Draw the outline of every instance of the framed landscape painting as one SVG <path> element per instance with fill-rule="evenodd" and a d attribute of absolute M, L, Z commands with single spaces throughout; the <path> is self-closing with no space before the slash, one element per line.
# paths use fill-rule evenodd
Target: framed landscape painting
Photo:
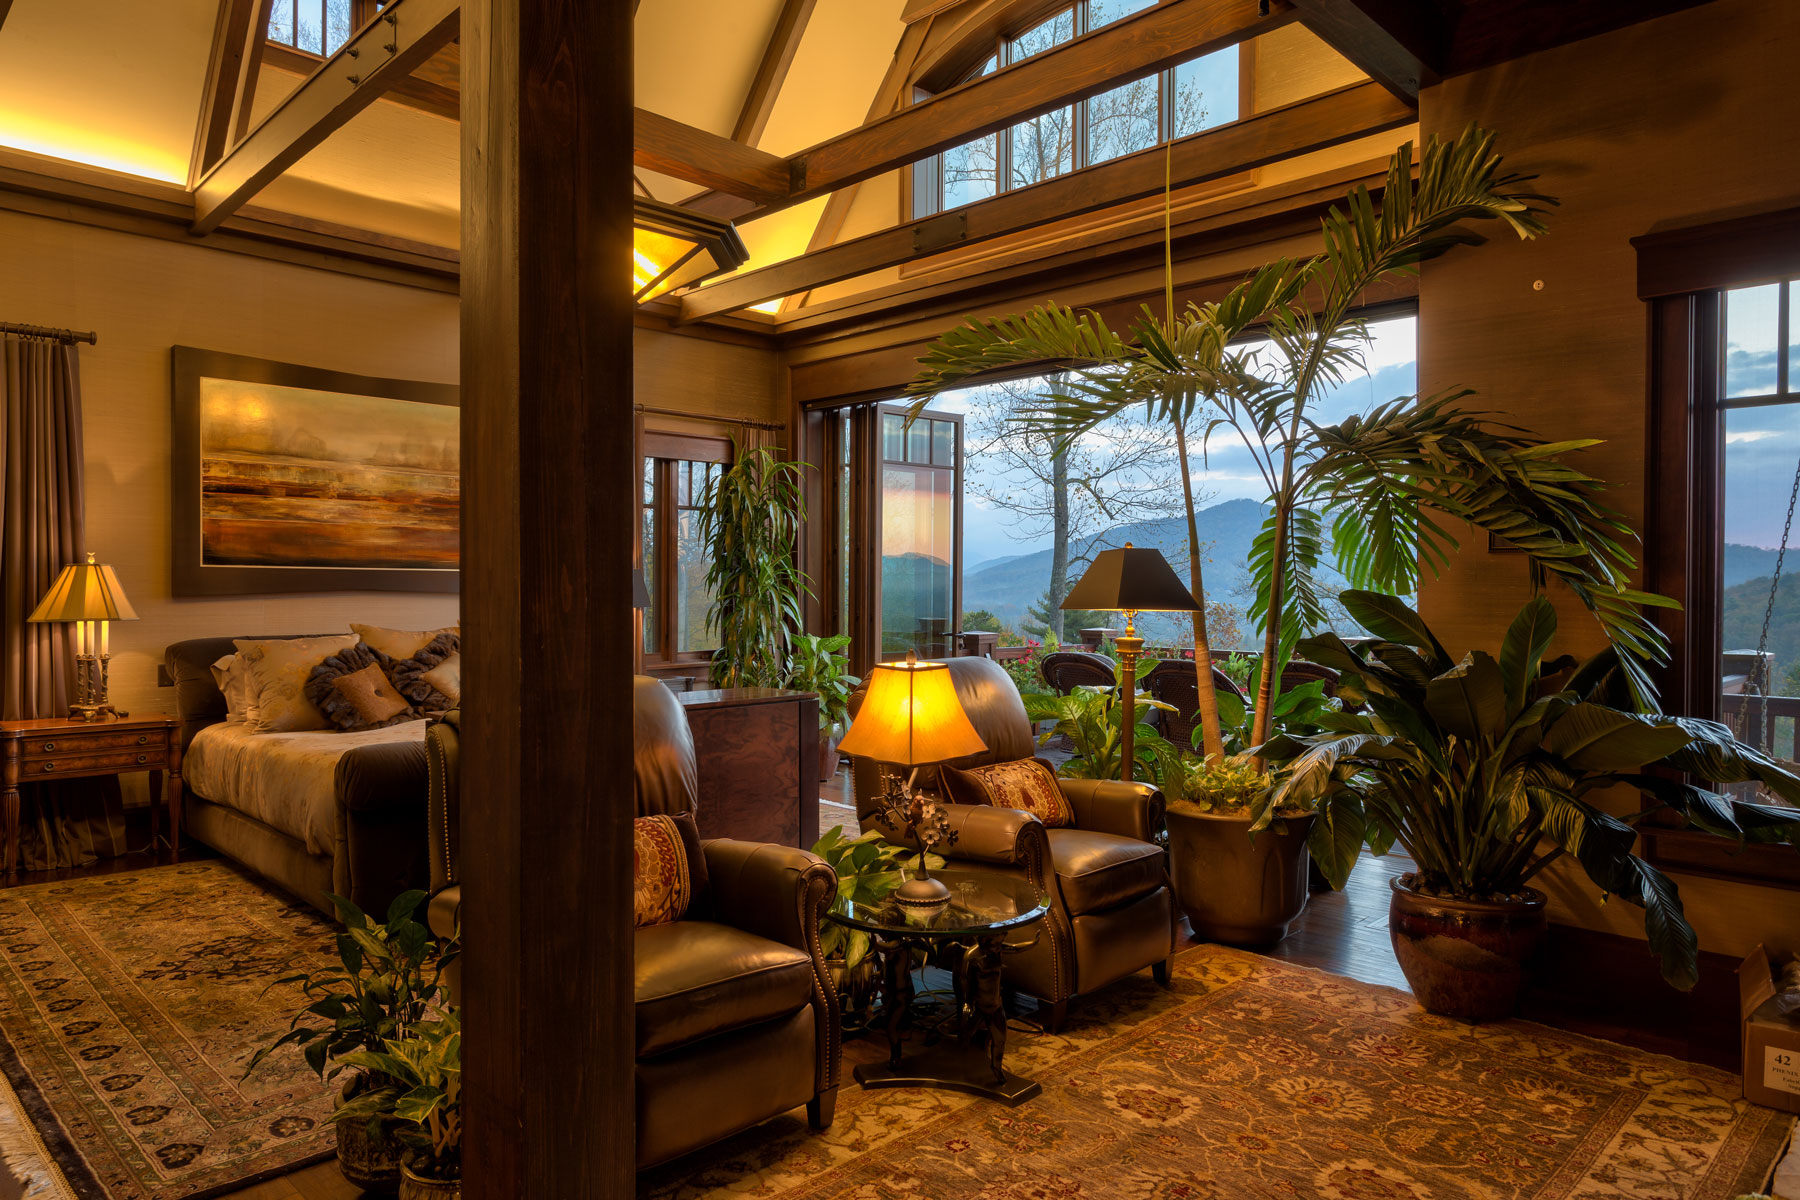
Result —
<path fill-rule="evenodd" d="M 173 405 L 172 517 L 173 593 L 180 596 L 355 590 L 458 591 L 459 579 L 460 427 L 456 386 L 368 377 L 178 346 L 172 349 Z"/>

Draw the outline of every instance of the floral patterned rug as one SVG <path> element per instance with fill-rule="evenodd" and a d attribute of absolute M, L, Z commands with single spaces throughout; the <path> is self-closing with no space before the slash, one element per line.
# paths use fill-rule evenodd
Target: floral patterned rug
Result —
<path fill-rule="evenodd" d="M 282 1031 L 299 1003 L 296 987 L 267 988 L 273 980 L 336 960 L 332 929 L 311 908 L 269 891 L 224 863 L 206 862 L 75 881 L 22 886 L 0 891 L 0 1067 L 30 1125 L 0 1120 L 0 1150 L 25 1181 L 58 1196 L 44 1153 L 75 1194 L 93 1200 L 188 1200 L 227 1191 L 332 1154 L 331 1091 L 308 1071 L 298 1052 L 270 1059 L 246 1080 L 244 1069 L 254 1050 Z"/>
<path fill-rule="evenodd" d="M 1009 1042 L 1007 1066 L 1043 1083 L 1043 1095 L 1015 1109 L 941 1090 L 863 1090 L 849 1079 L 850 1061 L 881 1055 L 868 1038 L 850 1045 L 833 1129 L 813 1135 L 798 1112 L 640 1177 L 639 1198 L 768 1197 L 783 1200 L 1240 1200 L 1319 1197 L 1325 1200 L 1597 1200 L 1615 1197 L 1717 1200 L 1759 1190 L 1787 1139 L 1795 1118 L 1744 1102 L 1737 1076 L 1522 1022 L 1472 1026 L 1422 1013 L 1409 995 L 1229 949 L 1202 945 L 1178 957 L 1171 991 L 1134 976 L 1077 1005 L 1062 1036 L 1016 1032 Z"/>

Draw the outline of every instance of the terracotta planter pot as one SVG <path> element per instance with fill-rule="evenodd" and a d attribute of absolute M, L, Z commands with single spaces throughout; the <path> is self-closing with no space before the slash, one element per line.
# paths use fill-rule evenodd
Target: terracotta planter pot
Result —
<path fill-rule="evenodd" d="M 1280 941 L 1307 904 L 1310 855 L 1305 841 L 1315 818 L 1311 815 L 1279 819 L 1252 840 L 1247 831 L 1251 819 L 1246 816 L 1180 812 L 1172 809 L 1167 813 L 1172 871 L 1177 899 L 1199 939 L 1242 947 L 1268 946 Z"/>
<path fill-rule="evenodd" d="M 819 739 L 819 783 L 829 782 L 835 775 L 840 763 L 840 756 L 837 745 L 837 735 L 821 732 Z"/>
<path fill-rule="evenodd" d="M 1529 975 L 1529 961 L 1546 931 L 1545 897 L 1534 889 L 1525 889 L 1525 899 L 1506 903 L 1434 898 L 1411 890 L 1409 875 L 1391 879 L 1390 934 L 1397 960 L 1420 1005 L 1431 1013 L 1476 1021 L 1494 1020 L 1512 1016 Z"/>
<path fill-rule="evenodd" d="M 383 1120 L 378 1126 L 379 1136 L 370 1137 L 367 1120 L 350 1120 L 336 1123 L 337 1155 L 341 1173 L 350 1184 L 371 1194 L 393 1196 L 400 1187 L 402 1178 L 401 1158 L 402 1148 L 393 1135 L 393 1122 Z"/>
<path fill-rule="evenodd" d="M 403 1171 L 398 1200 L 460 1200 L 460 1179 L 443 1181 L 424 1178 L 414 1173 L 409 1165 Z"/>

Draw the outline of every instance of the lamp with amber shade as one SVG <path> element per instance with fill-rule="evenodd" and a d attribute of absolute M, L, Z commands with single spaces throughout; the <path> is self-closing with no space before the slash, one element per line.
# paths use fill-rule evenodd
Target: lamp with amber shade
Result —
<path fill-rule="evenodd" d="M 86 564 L 67 564 L 27 619 L 28 623 L 73 622 L 76 627 L 76 696 L 68 714 L 71 720 L 96 721 L 119 715 L 108 699 L 108 670 L 110 659 L 109 622 L 138 619 L 110 565 L 95 563 L 95 555 L 89 551 Z"/>
<path fill-rule="evenodd" d="M 1133 774 L 1136 683 L 1136 665 L 1145 643 L 1135 630 L 1135 614 L 1144 611 L 1194 612 L 1200 608 L 1187 586 L 1183 584 L 1158 549 L 1136 548 L 1128 541 L 1123 548 L 1106 550 L 1096 556 L 1086 572 L 1065 597 L 1060 607 L 1066 610 L 1120 611 L 1126 616 L 1126 633 L 1114 640 L 1123 674 L 1120 686 L 1124 706 L 1121 751 L 1123 781 L 1131 782 Z"/>
<path fill-rule="evenodd" d="M 905 837 L 913 839 L 919 854 L 919 874 L 901 885 L 891 897 L 906 912 L 930 916 L 941 910 L 950 898 L 949 888 L 929 875 L 925 854 L 932 845 L 956 841 L 940 806 L 917 792 L 919 768 L 983 752 L 987 747 L 967 718 L 946 665 L 921 661 L 910 651 L 905 661 L 878 664 L 871 670 L 862 704 L 838 746 L 844 754 L 907 769 L 903 784 L 893 791 L 883 790 L 881 817 Z"/>

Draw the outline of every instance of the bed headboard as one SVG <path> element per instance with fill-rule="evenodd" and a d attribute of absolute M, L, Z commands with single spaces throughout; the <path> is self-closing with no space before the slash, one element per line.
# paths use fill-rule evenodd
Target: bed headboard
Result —
<path fill-rule="evenodd" d="M 176 713 L 181 725 L 181 742 L 184 753 L 198 731 L 207 726 L 224 721 L 227 716 L 226 702 L 212 675 L 211 666 L 221 658 L 235 652 L 236 639 L 287 640 L 320 635 L 296 635 L 237 635 L 186 640 L 169 645 L 165 650 L 164 667 L 175 691 Z"/>

